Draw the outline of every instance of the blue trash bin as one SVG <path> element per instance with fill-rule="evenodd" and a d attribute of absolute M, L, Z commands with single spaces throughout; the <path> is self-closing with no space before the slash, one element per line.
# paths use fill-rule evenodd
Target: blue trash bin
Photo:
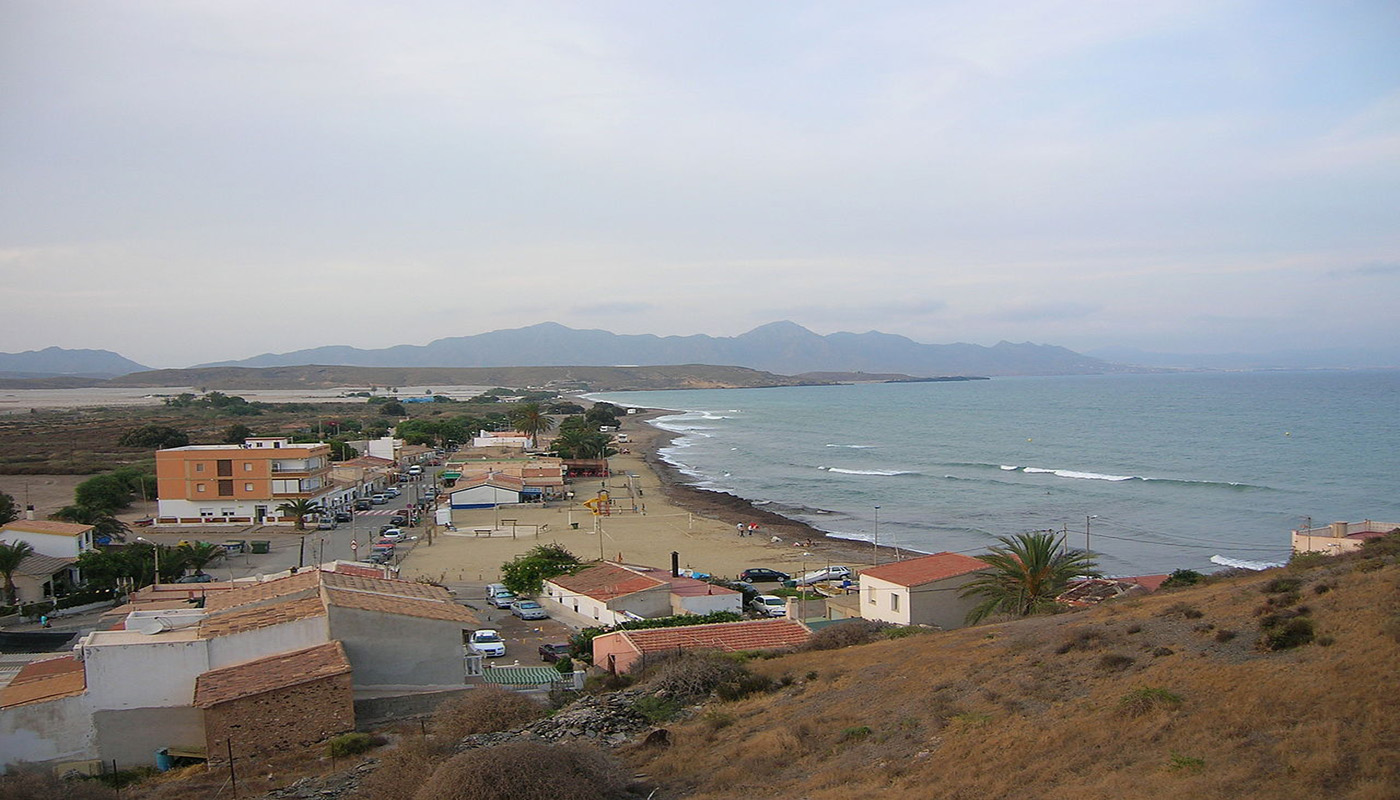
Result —
<path fill-rule="evenodd" d="M 171 770 L 174 765 L 174 759 L 169 753 L 169 748 L 161 748 L 155 751 L 155 765 L 158 770 L 162 772 Z"/>

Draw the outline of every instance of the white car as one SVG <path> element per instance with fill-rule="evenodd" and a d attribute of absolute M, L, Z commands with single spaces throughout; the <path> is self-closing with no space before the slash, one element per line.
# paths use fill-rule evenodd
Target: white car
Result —
<path fill-rule="evenodd" d="M 473 632 L 470 636 L 468 642 L 468 650 L 475 654 L 490 657 L 503 657 L 506 651 L 504 640 L 496 630 L 483 629 Z"/>
<path fill-rule="evenodd" d="M 772 595 L 759 595 L 749 604 L 756 613 L 771 617 L 786 616 L 786 602 L 784 598 Z"/>
<path fill-rule="evenodd" d="M 832 566 L 807 573 L 796 580 L 797 585 L 809 585 L 820 582 L 829 581 L 842 581 L 850 578 L 852 574 L 851 570 L 845 566 Z"/>
<path fill-rule="evenodd" d="M 396 542 L 403 540 L 405 536 L 401 529 L 395 528 L 388 528 L 380 533 L 380 538 Z"/>

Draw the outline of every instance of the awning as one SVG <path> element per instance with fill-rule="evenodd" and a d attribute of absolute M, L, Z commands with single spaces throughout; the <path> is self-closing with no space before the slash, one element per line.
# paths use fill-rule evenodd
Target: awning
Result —
<path fill-rule="evenodd" d="M 551 684 L 561 680 L 561 673 L 553 667 L 493 667 L 489 666 L 483 669 L 482 679 L 488 683 L 517 686 L 533 686 Z"/>
<path fill-rule="evenodd" d="M 440 474 L 440 477 L 444 480 L 450 480 L 454 481 L 460 479 L 462 476 L 462 472 L 458 471 L 445 471 Z"/>

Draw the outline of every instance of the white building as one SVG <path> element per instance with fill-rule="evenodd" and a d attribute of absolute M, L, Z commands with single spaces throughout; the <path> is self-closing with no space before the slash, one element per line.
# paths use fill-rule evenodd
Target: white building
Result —
<path fill-rule="evenodd" d="M 967 615 L 980 600 L 960 597 L 961 589 L 979 574 L 993 569 L 985 562 L 955 553 L 945 552 L 869 568 L 859 574 L 860 616 L 901 625 L 930 625 L 948 629 L 964 626 Z"/>
<path fill-rule="evenodd" d="M 94 549 L 94 526 L 46 520 L 21 519 L 9 522 L 0 528 L 0 540 L 12 543 L 27 542 L 36 554 L 58 558 L 76 558 L 82 553 Z"/>

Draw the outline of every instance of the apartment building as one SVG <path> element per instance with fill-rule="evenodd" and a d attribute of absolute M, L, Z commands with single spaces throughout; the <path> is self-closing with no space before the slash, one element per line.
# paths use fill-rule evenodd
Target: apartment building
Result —
<path fill-rule="evenodd" d="M 287 438 L 255 437 L 242 444 L 188 446 L 157 451 L 156 460 L 159 499 L 157 523 L 161 525 L 198 524 L 294 524 L 295 519 L 279 515 L 278 505 L 303 499 L 319 503 L 333 490 L 331 475 L 331 446 L 324 443 L 293 443 Z"/>

